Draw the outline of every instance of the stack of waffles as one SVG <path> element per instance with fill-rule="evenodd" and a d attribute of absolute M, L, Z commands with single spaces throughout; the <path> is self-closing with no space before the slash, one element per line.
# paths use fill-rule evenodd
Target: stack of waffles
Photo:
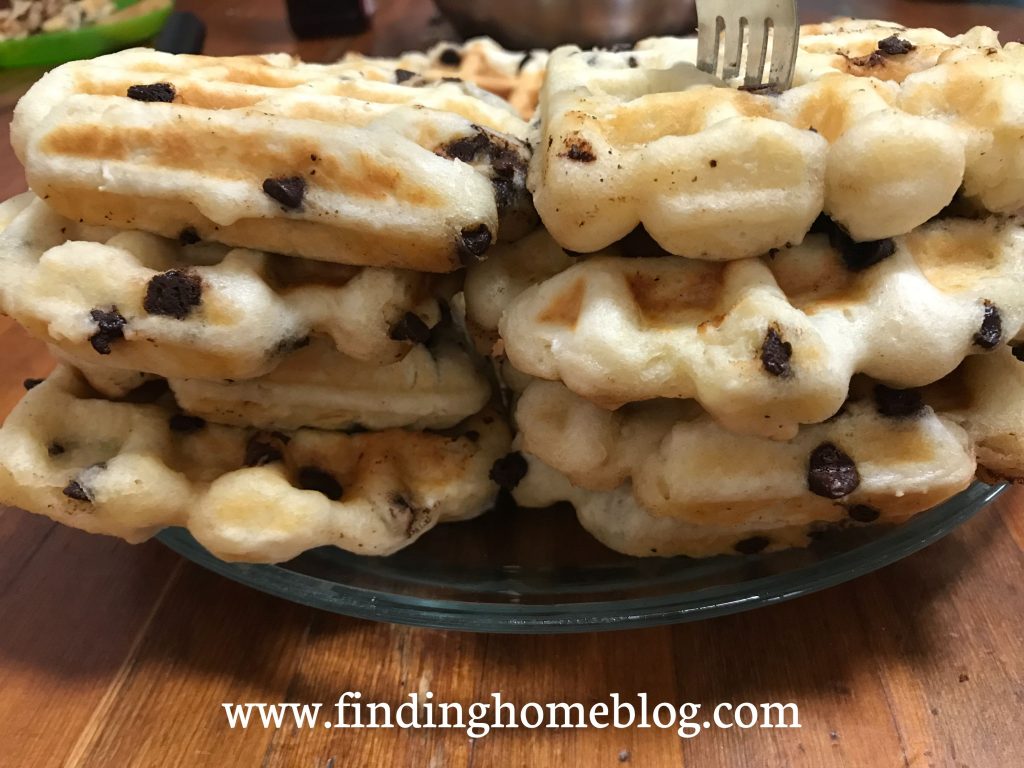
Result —
<path fill-rule="evenodd" d="M 841 21 L 803 29 L 795 85 L 783 94 L 718 81 L 695 69 L 693 40 L 652 38 L 629 50 L 511 53 L 484 39 L 383 60 L 354 56 L 332 65 L 305 65 L 285 56 L 214 59 L 135 50 L 59 68 L 38 82 L 17 107 L 11 138 L 33 191 L 0 205 L 0 309 L 49 344 L 61 362 L 56 373 L 30 391 L 0 431 L 0 499 L 87 530 L 138 541 L 169 525 L 186 526 L 212 553 L 229 560 L 278 561 L 320 544 L 383 555 L 409 544 L 439 521 L 470 518 L 490 508 L 500 486 L 528 508 L 570 501 L 584 527 L 612 549 L 639 556 L 746 554 L 804 544 L 826 528 L 900 522 L 983 480 L 1024 478 L 1024 306 L 1024 229 L 1014 215 L 1024 201 L 1024 48 L 979 27 L 958 37 L 879 22 Z"/>
<path fill-rule="evenodd" d="M 0 208 L 0 308 L 49 345 L 62 364 L 56 373 L 30 391 L 1 432 L 0 498 L 75 526 L 139 541 L 168 525 L 186 526 L 210 551 L 226 559 L 281 561 L 317 545 L 335 545 L 359 553 L 387 554 L 413 541 L 439 521 L 472 517 L 491 507 L 499 487 L 489 477 L 494 462 L 507 453 L 511 432 L 493 408 L 487 373 L 466 347 L 449 307 L 464 266 L 485 257 L 497 242 L 521 237 L 537 224 L 526 183 L 528 126 L 506 102 L 468 83 L 422 78 L 412 82 L 382 62 L 365 73 L 357 61 L 317 67 L 279 56 L 214 59 L 135 50 L 61 67 L 41 79 L 18 105 L 11 138 L 32 190 Z"/>
<path fill-rule="evenodd" d="M 746 553 L 803 544 L 827 527 L 901 521 L 963 490 L 976 477 L 1016 479 L 1024 475 L 1024 368 L 1013 346 L 1024 325 L 1024 228 L 1014 215 L 1024 203 L 1024 47 L 1000 44 L 994 31 L 978 28 L 953 39 L 933 30 L 850 20 L 803 29 L 794 87 L 783 93 L 722 83 L 694 68 L 695 40 L 651 39 L 627 51 L 586 51 L 567 46 L 551 53 L 534 127 L 529 185 L 544 227 L 471 268 L 465 290 L 469 322 L 479 348 L 495 358 L 514 405 L 521 476 L 513 494 L 525 506 L 571 501 L 584 527 L 610 547 L 635 555 Z"/>

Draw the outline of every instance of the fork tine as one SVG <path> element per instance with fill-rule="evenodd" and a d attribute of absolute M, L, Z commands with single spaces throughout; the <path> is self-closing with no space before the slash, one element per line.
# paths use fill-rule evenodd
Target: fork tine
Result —
<path fill-rule="evenodd" d="M 698 17 L 698 68 L 713 75 L 718 75 L 718 64 L 722 64 L 720 78 L 728 80 L 743 74 L 745 85 L 753 86 L 761 84 L 768 66 L 767 84 L 783 90 L 791 85 L 797 52 L 799 29 L 796 11 L 796 0 L 748 0 L 738 3 L 727 0 L 695 0 Z M 749 15 L 742 15 L 744 6 L 749 10 Z"/>
<path fill-rule="evenodd" d="M 711 74 L 715 73 L 717 67 L 720 35 L 724 20 L 719 16 L 711 14 L 701 14 L 698 18 L 698 68 Z"/>
<path fill-rule="evenodd" d="M 799 27 L 797 16 L 796 0 L 772 0 L 773 10 L 769 17 L 773 25 L 771 66 L 770 68 L 768 82 L 783 90 L 791 85 L 798 51 Z"/>
<path fill-rule="evenodd" d="M 781 89 L 785 89 L 789 87 L 792 81 L 794 67 L 798 49 L 797 42 L 794 36 L 779 33 L 780 27 L 776 23 L 773 39 L 771 64 L 768 83 L 776 85 Z"/>
<path fill-rule="evenodd" d="M 747 20 L 744 16 L 737 19 L 733 19 L 725 25 L 723 52 L 723 71 L 721 77 L 726 80 L 736 77 L 740 71 L 743 50 L 744 32 L 747 25 Z"/>
<path fill-rule="evenodd" d="M 748 43 L 744 85 L 751 86 L 760 84 L 763 76 L 767 49 L 767 42 L 769 31 L 768 19 L 759 18 L 748 21 Z"/>

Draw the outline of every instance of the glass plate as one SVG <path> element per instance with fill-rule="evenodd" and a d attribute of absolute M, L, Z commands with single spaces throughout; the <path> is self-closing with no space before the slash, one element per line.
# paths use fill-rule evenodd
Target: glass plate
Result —
<path fill-rule="evenodd" d="M 332 547 L 319 548 L 281 565 L 225 564 L 207 552 L 183 529 L 168 529 L 158 536 L 164 544 L 185 557 L 221 575 L 284 599 L 345 615 L 429 627 L 486 632 L 557 633 L 620 629 L 688 621 L 747 610 L 786 600 L 839 584 L 898 560 L 934 542 L 974 515 L 1006 487 L 977 483 L 950 500 L 898 526 L 872 526 L 832 531 L 808 548 L 748 556 L 722 556 L 706 559 L 625 557 L 603 547 L 580 528 L 571 509 L 525 510 L 502 506 L 474 521 L 439 526 L 408 548 L 388 558 L 360 557 Z"/>

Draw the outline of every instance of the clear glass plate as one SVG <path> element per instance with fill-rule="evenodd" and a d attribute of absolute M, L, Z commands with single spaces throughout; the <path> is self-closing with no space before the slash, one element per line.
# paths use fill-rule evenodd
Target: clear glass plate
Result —
<path fill-rule="evenodd" d="M 687 558 L 631 558 L 604 548 L 580 528 L 571 509 L 525 510 L 502 506 L 474 521 L 439 526 L 408 548 L 386 559 L 354 555 L 332 547 L 319 548 L 281 565 L 226 564 L 209 554 L 184 529 L 168 529 L 158 536 L 163 543 L 185 557 L 228 578 L 291 601 L 350 616 L 429 627 L 486 632 L 554 633 L 618 629 L 689 621 L 752 609 L 836 585 L 890 564 L 934 542 L 974 515 L 1006 487 L 976 483 L 953 499 L 898 526 L 871 526 L 833 531 L 807 548 L 750 556 L 724 556 L 698 560 Z"/>

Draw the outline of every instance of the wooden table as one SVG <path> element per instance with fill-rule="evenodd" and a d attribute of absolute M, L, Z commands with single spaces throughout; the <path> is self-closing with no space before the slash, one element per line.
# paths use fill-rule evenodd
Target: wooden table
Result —
<path fill-rule="evenodd" d="M 775 607 L 695 624 L 620 633 L 554 637 L 482 636 L 387 626 L 320 613 L 242 588 L 180 559 L 155 543 L 132 547 L 115 540 L 79 533 L 15 510 L 0 509 L 0 766 L 7 768 L 159 766 L 297 766 L 323 768 L 360 765 L 801 766 L 1021 766 L 1024 740 L 1024 492 L 1013 491 L 945 540 L 895 565 L 846 585 Z M 689 741 L 659 730 L 500 731 L 473 743 L 460 731 L 228 730 L 219 703 L 248 701 L 333 702 L 342 690 L 362 691 L 366 699 L 399 702 L 409 692 L 428 688 L 442 701 L 473 702 L 499 690 L 508 700 L 595 702 L 614 692 L 676 702 L 797 702 L 802 730 L 711 730 Z M 350 46 L 381 53 L 424 44 L 448 32 L 422 0 L 382 0 L 375 33 L 357 39 L 294 45 L 283 22 L 283 4 L 275 2 L 182 2 L 179 7 L 194 6 L 209 23 L 208 53 L 219 54 L 275 49 L 298 50 L 311 59 L 330 59 Z M 995 25 L 1011 40 L 1024 34 L 1024 10 L 1005 5 L 866 0 L 862 2 L 804 3 L 807 21 L 851 11 L 955 32 L 975 23 Z M 20 397 L 23 378 L 46 374 L 52 363 L 41 347 L 8 321 L 0 319 L 0 413 L 6 413 Z M 5 197 L 25 188 L 22 174 L 4 140 L 0 149 L 0 191 Z M 0 104 L 10 106 L 33 74 L 4 75 Z"/>

